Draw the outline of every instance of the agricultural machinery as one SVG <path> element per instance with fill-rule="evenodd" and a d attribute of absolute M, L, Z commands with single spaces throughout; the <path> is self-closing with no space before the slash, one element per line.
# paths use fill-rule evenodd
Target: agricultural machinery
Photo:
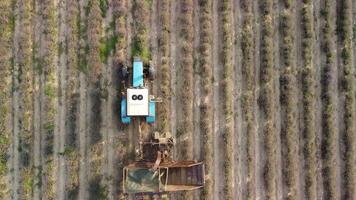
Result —
<path fill-rule="evenodd" d="M 132 73 L 132 86 L 126 89 L 126 94 L 121 95 L 123 96 L 121 103 L 121 119 L 122 123 L 127 124 L 131 123 L 131 117 L 145 117 L 148 124 L 149 123 L 154 123 L 156 118 L 155 113 L 156 101 L 153 95 L 149 95 L 148 83 L 144 81 L 144 76 L 150 79 L 154 79 L 154 70 L 152 65 L 144 66 L 143 62 L 139 58 L 135 58 L 133 64 L 131 71 L 127 66 L 122 67 L 121 74 L 122 77 L 127 80 L 129 77 L 130 73 Z"/>
<path fill-rule="evenodd" d="M 123 168 L 123 189 L 124 193 L 134 195 L 138 199 L 143 199 L 143 195 L 156 195 L 161 196 L 171 192 L 195 190 L 204 187 L 205 182 L 204 171 L 204 163 L 195 161 L 176 161 L 173 157 L 173 149 L 175 142 L 170 132 L 163 133 L 155 132 L 147 139 L 143 139 L 141 126 L 143 124 L 139 124 L 138 131 L 140 138 L 139 144 L 136 149 L 136 158 L 134 162 L 128 165 Z M 136 58 L 133 63 L 132 74 L 132 87 L 128 87 L 123 95 L 121 102 L 121 119 L 124 124 L 131 123 L 131 117 L 136 117 L 139 121 L 143 116 L 148 124 L 155 122 L 155 113 L 156 103 L 160 101 L 155 99 L 153 95 L 149 95 L 148 82 L 143 81 L 145 77 L 152 80 L 154 77 L 154 69 L 151 65 L 145 68 L 143 63 L 140 59 Z M 123 67 L 122 74 L 126 78 L 130 72 L 127 67 Z"/>

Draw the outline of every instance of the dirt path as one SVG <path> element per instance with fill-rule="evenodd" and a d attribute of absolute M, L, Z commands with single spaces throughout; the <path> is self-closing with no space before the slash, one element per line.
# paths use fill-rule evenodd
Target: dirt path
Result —
<path fill-rule="evenodd" d="M 255 49 L 254 56 L 255 54 L 254 60 L 256 68 L 255 67 L 256 72 L 255 81 L 255 98 L 256 96 L 254 107 L 255 107 L 256 129 L 256 135 L 255 140 L 256 150 L 255 148 L 256 156 L 256 169 L 255 167 L 256 173 L 256 199 L 260 200 L 261 199 L 265 199 L 265 186 L 263 182 L 264 178 L 263 177 L 263 167 L 266 159 L 264 154 L 262 130 L 262 117 L 258 108 L 257 101 L 260 91 L 260 87 L 259 83 L 260 77 L 259 78 L 260 64 L 260 52 L 261 26 L 260 21 L 261 23 L 260 9 L 258 3 L 258 1 L 254 1 L 253 7 L 254 23 L 255 23 L 254 28 L 254 37 Z"/>
<path fill-rule="evenodd" d="M 193 152 L 193 158 L 197 160 L 201 160 L 202 149 L 201 145 L 202 137 L 201 139 L 200 120 L 200 109 L 201 91 L 200 86 L 201 78 L 199 74 L 199 64 L 200 66 L 199 57 L 199 48 L 200 42 L 199 44 L 200 39 L 199 34 L 200 29 L 199 20 L 200 15 L 199 12 L 198 0 L 194 0 L 193 22 L 194 26 L 194 40 L 193 44 L 194 48 L 194 55 L 193 59 L 195 60 L 194 70 L 194 74 L 193 81 L 194 79 L 193 88 L 193 92 L 194 96 L 193 101 Z M 196 199 L 199 196 L 195 196 Z"/>
<path fill-rule="evenodd" d="M 87 134 L 88 128 L 87 130 L 88 124 L 87 119 L 88 115 L 87 111 L 88 107 L 87 102 L 88 97 L 87 92 L 87 83 L 86 76 L 83 72 L 79 72 L 79 114 L 78 118 L 79 150 L 80 163 L 79 164 L 79 199 L 88 199 L 88 174 L 89 176 L 88 169 L 88 147 L 87 143 L 88 141 Z M 87 0 L 80 0 L 79 4 L 80 18 L 80 26 L 82 27 L 86 26 L 86 22 L 85 7 L 87 4 Z M 79 42 L 80 46 L 80 56 L 85 56 L 83 51 L 86 44 L 85 38 L 84 34 L 80 36 L 83 37 Z M 83 57 L 81 58 L 84 63 L 85 58 Z"/>
<path fill-rule="evenodd" d="M 321 99 L 321 87 L 319 83 L 321 82 L 321 47 L 322 49 L 321 42 L 321 23 L 319 17 L 320 9 L 320 1 L 314 1 L 313 8 L 314 6 L 314 18 L 315 42 L 314 49 L 313 62 L 315 67 L 315 71 L 316 77 L 315 76 L 316 88 L 316 95 L 315 93 L 316 99 L 316 132 L 317 160 L 317 199 L 322 199 L 323 195 L 323 184 L 321 157 L 321 134 L 322 136 L 321 127 L 322 127 L 321 122 L 321 106 L 322 108 Z"/>
<path fill-rule="evenodd" d="M 17 17 L 15 20 L 14 34 L 13 39 L 13 48 L 14 64 L 12 74 L 12 86 L 14 89 L 12 92 L 11 100 L 12 104 L 11 105 L 11 109 L 12 113 L 11 118 L 12 131 L 11 136 L 11 146 L 10 155 L 11 155 L 10 159 L 11 163 L 10 167 L 11 177 L 11 198 L 15 200 L 19 199 L 19 192 L 20 186 L 19 182 L 20 178 L 20 170 L 19 153 L 18 148 L 19 150 L 19 145 L 20 123 L 19 125 L 20 111 L 19 102 L 21 98 L 19 88 L 20 83 L 17 77 L 19 76 L 19 70 L 18 59 L 17 53 L 20 47 L 19 40 L 21 30 L 20 19 L 21 18 Z M 15 7 L 14 14 L 15 16 L 21 16 L 22 10 L 22 2 L 17 2 L 17 4 Z"/>
<path fill-rule="evenodd" d="M 234 130 L 233 139 L 234 153 L 233 160 L 234 158 L 233 167 L 233 182 L 234 186 L 233 199 L 243 199 L 243 194 L 246 193 L 247 174 L 246 163 L 246 128 L 244 131 L 242 128 L 242 123 L 241 98 L 242 93 L 241 76 L 242 73 L 241 68 L 241 49 L 239 48 L 241 44 L 241 15 L 240 0 L 234 0 L 232 3 L 232 22 L 233 26 L 232 31 L 232 38 L 233 43 L 232 48 L 232 62 L 234 66 L 233 81 L 234 86 L 233 90 L 234 102 Z"/>
<path fill-rule="evenodd" d="M 297 138 L 299 142 L 297 143 L 299 144 L 297 153 L 299 156 L 298 163 L 298 167 L 299 171 L 297 177 L 297 199 L 301 200 L 305 198 L 304 193 L 305 195 L 305 189 L 304 185 L 305 181 L 305 172 L 304 168 L 305 164 L 304 160 L 305 160 L 303 153 L 304 146 L 303 137 L 303 114 L 304 116 L 303 109 L 303 101 L 302 86 L 301 71 L 298 66 L 303 66 L 302 49 L 302 37 L 303 35 L 300 22 L 302 20 L 301 13 L 303 4 L 295 3 L 294 10 L 295 8 L 295 14 L 292 21 L 295 28 L 295 32 L 294 36 L 296 41 L 294 42 L 296 51 L 295 55 L 296 61 L 296 68 L 297 96 L 298 100 L 297 101 L 297 111 L 296 115 L 297 119 L 297 126 L 300 134 L 298 134 Z"/>
<path fill-rule="evenodd" d="M 170 108 L 171 114 L 170 118 L 171 126 L 171 131 L 173 138 L 176 138 L 177 118 L 177 103 L 176 98 L 177 86 L 176 81 L 177 83 L 177 76 L 176 78 L 177 70 L 177 57 L 179 57 L 177 49 L 177 25 L 176 27 L 177 19 L 177 10 L 179 9 L 177 1 L 171 1 L 171 5 L 170 28 L 170 65 L 171 71 L 170 69 L 171 75 L 171 110 Z M 177 153 L 176 147 L 175 149 L 174 147 L 173 153 L 173 157 L 176 157 Z"/>
<path fill-rule="evenodd" d="M 214 131 L 214 191 L 214 199 L 218 200 L 224 198 L 223 192 L 224 186 L 223 182 L 224 180 L 224 174 L 223 170 L 224 159 L 221 155 L 223 154 L 221 146 L 223 142 L 221 140 L 223 135 L 221 127 L 223 127 L 223 120 L 222 116 L 223 112 L 222 103 L 220 102 L 221 90 L 220 82 L 221 78 L 222 70 L 220 60 L 221 45 L 219 45 L 221 41 L 221 36 L 219 33 L 219 6 L 217 1 L 213 1 L 213 53 L 213 91 L 214 119 L 213 129 Z"/>
<path fill-rule="evenodd" d="M 200 15 L 199 8 L 199 4 L 198 0 L 194 0 L 193 20 L 194 28 L 194 34 L 193 49 L 194 47 L 193 56 L 194 61 L 193 72 L 194 72 L 193 79 L 194 80 L 193 85 L 193 92 L 194 96 L 193 101 L 193 143 L 192 142 L 193 148 L 193 160 L 201 160 L 203 152 L 202 151 L 203 146 L 201 142 L 203 141 L 202 135 L 200 127 L 200 117 L 201 115 L 200 110 L 201 110 L 200 106 L 202 97 L 201 90 L 200 85 L 201 87 L 201 78 L 199 69 L 200 69 L 200 61 L 199 57 L 200 55 L 199 51 L 200 43 L 200 34 L 199 36 L 200 28 L 199 19 Z M 197 199 L 201 196 L 200 191 L 195 191 L 192 198 Z"/>
<path fill-rule="evenodd" d="M 283 199 L 283 192 L 284 186 L 283 188 L 282 167 L 282 157 L 281 134 L 281 126 L 282 122 L 281 120 L 282 116 L 280 115 L 281 111 L 280 98 L 280 70 L 279 72 L 280 66 L 280 42 L 281 44 L 280 37 L 280 29 L 279 25 L 280 19 L 280 9 L 281 5 L 277 3 L 273 6 L 272 14 L 273 16 L 273 29 L 274 27 L 273 42 L 274 69 L 273 73 L 274 91 L 274 98 L 275 114 L 274 121 L 275 119 L 276 143 L 276 167 L 276 189 L 277 199 Z"/>
<path fill-rule="evenodd" d="M 65 51 L 59 52 L 59 60 L 57 68 L 58 90 L 57 112 L 56 119 L 56 129 L 54 139 L 54 143 L 55 164 L 57 165 L 56 180 L 57 178 L 56 187 L 56 198 L 61 200 L 65 198 L 65 188 L 67 173 L 66 168 L 65 155 L 65 151 L 66 121 L 66 117 L 67 110 L 66 103 L 67 95 L 66 97 L 67 77 L 67 56 Z M 66 23 L 66 14 L 65 7 L 66 9 L 66 4 L 63 0 L 59 2 L 58 20 L 59 18 L 59 29 L 58 40 L 60 45 L 62 49 L 67 49 L 66 40 L 66 34 L 67 30 Z"/>

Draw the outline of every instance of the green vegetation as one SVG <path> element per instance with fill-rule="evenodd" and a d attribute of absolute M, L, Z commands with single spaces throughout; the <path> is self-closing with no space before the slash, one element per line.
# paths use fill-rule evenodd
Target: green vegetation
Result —
<path fill-rule="evenodd" d="M 315 115 L 316 111 L 315 104 L 316 100 L 315 93 L 315 71 L 314 66 L 312 60 L 314 44 L 313 39 L 314 35 L 313 24 L 313 3 L 309 0 L 304 0 L 304 2 L 301 13 L 302 21 L 302 29 L 303 33 L 302 42 L 302 57 L 303 61 L 302 74 L 302 87 L 303 101 L 302 99 L 303 107 L 303 113 L 304 111 L 303 120 L 304 125 L 303 134 L 305 143 L 304 146 L 305 170 L 305 183 L 306 199 L 316 199 L 317 186 L 317 180 L 315 174 L 317 173 L 317 169 L 316 152 L 317 152 L 316 139 Z"/>
<path fill-rule="evenodd" d="M 242 60 L 242 87 L 244 87 L 246 91 L 242 94 L 242 110 L 244 123 L 246 123 L 246 136 L 247 156 L 246 160 L 247 164 L 247 174 L 248 180 L 247 184 L 246 199 L 256 199 L 255 188 L 255 166 L 256 162 L 255 157 L 255 133 L 256 135 L 255 124 L 254 104 L 255 100 L 255 72 L 253 60 L 254 47 L 253 36 L 253 21 L 252 12 L 253 2 L 248 0 L 249 1 L 243 1 L 242 6 L 241 5 L 243 15 L 242 30 L 241 42 Z"/>
<path fill-rule="evenodd" d="M 286 193 L 287 193 L 286 199 L 294 200 L 297 199 L 297 189 L 298 185 L 297 180 L 298 174 L 298 144 L 297 115 L 297 106 L 296 99 L 297 101 L 296 80 L 296 71 L 294 54 L 294 37 L 293 16 L 294 12 L 293 5 L 295 4 L 288 0 L 284 0 L 284 9 L 281 14 L 280 21 L 280 30 L 282 42 L 281 43 L 281 57 L 284 63 L 281 63 L 280 76 L 280 93 L 281 111 L 284 116 L 282 120 L 284 124 L 281 128 L 281 140 L 287 150 L 282 155 L 285 159 L 283 166 L 283 176 L 284 176 L 287 189 Z"/>
<path fill-rule="evenodd" d="M 132 43 L 132 56 L 135 57 L 139 57 L 146 63 L 150 62 L 151 57 L 148 42 L 148 36 L 149 14 L 150 2 L 146 0 L 134 0 L 132 10 L 134 19 L 134 35 Z"/>
<path fill-rule="evenodd" d="M 338 135 L 336 127 L 336 98 L 334 92 L 336 91 L 335 82 L 335 78 L 336 66 L 334 58 L 335 58 L 333 36 L 334 32 L 334 28 L 332 15 L 333 9 L 331 0 L 327 0 L 322 11 L 322 16 L 324 20 L 323 33 L 323 53 L 326 58 L 326 62 L 322 68 L 322 99 L 323 103 L 322 114 L 323 139 L 322 150 L 323 161 L 324 187 L 325 195 L 324 193 L 326 199 L 337 199 L 337 188 L 336 177 L 337 173 L 335 163 L 336 165 L 336 148 L 338 148 Z"/>
<path fill-rule="evenodd" d="M 158 119 L 159 117 L 158 123 L 159 129 L 161 133 L 168 132 L 170 129 L 170 102 L 171 102 L 170 98 L 171 94 L 170 83 L 170 78 L 169 55 L 169 26 L 170 20 L 169 22 L 170 16 L 169 18 L 170 12 L 169 13 L 170 8 L 169 5 L 170 1 L 166 0 L 159 3 L 160 7 L 160 23 L 161 27 L 159 42 L 159 48 L 161 55 L 161 78 L 160 87 L 162 102 L 158 108 L 159 109 L 158 114 Z"/>
<path fill-rule="evenodd" d="M 264 172 L 264 179 L 266 190 L 266 199 L 275 199 L 277 190 L 276 179 L 277 174 L 276 163 L 276 152 L 277 138 L 275 126 L 275 116 L 276 114 L 274 102 L 275 91 L 274 90 L 274 81 L 273 79 L 274 75 L 273 70 L 274 66 L 273 57 L 273 27 L 272 4 L 273 4 L 271 0 L 261 0 L 260 3 L 262 25 L 261 38 L 261 52 L 260 75 L 260 91 L 259 104 L 262 111 L 264 115 L 265 120 L 263 123 L 262 127 L 264 139 L 264 144 L 266 155 L 266 160 Z"/>
<path fill-rule="evenodd" d="M 202 133 L 203 143 L 203 147 L 205 166 L 206 182 L 201 199 L 209 200 L 213 199 L 213 156 L 213 133 L 212 126 L 213 110 L 211 105 L 212 103 L 212 73 L 213 67 L 211 62 L 212 52 L 212 47 L 211 43 L 212 39 L 212 18 L 211 20 L 212 0 L 199 0 L 199 8 L 200 16 L 199 21 L 201 25 L 200 32 L 200 46 L 199 50 L 200 54 L 200 58 L 199 62 L 200 66 L 201 83 L 202 91 L 201 90 L 202 96 L 200 110 L 201 113 L 200 118 L 200 126 Z"/>
<path fill-rule="evenodd" d="M 355 199 L 356 197 L 355 189 L 354 188 L 356 183 L 355 162 L 356 143 L 355 128 L 355 94 L 354 87 L 355 83 L 354 76 L 354 72 L 355 70 L 352 63 L 352 52 L 353 54 L 352 45 L 352 1 L 350 0 L 344 0 L 340 3 L 342 4 L 341 16 L 340 31 L 342 50 L 343 77 L 342 78 L 343 95 L 345 99 L 344 106 L 344 124 L 345 128 L 343 137 L 343 141 L 345 145 L 345 155 L 344 157 L 345 161 L 344 184 L 345 194 L 341 197 L 344 199 Z"/>
<path fill-rule="evenodd" d="M 10 146 L 10 131 L 7 124 L 10 119 L 10 115 L 9 111 L 10 103 L 9 99 L 10 97 L 10 88 L 8 87 L 10 84 L 11 78 L 10 70 L 12 65 L 10 60 L 11 54 L 11 50 L 12 33 L 14 29 L 14 18 L 12 13 L 13 7 L 13 2 L 6 0 L 0 2 L 0 19 L 10 19 L 8 20 L 2 20 L 0 24 L 0 43 L 0 92 L 1 90 L 0 97 L 0 199 L 4 199 L 8 198 L 9 193 L 9 189 L 8 183 L 6 179 L 6 175 L 8 172 L 7 161 L 8 163 L 8 150 Z"/>

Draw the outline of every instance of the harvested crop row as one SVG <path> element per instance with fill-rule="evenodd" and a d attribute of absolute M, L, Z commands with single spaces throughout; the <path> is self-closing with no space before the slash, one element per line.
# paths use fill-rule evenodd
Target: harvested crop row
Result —
<path fill-rule="evenodd" d="M 317 181 L 315 175 L 317 171 L 316 156 L 317 149 L 316 145 L 315 108 L 315 92 L 315 68 L 313 64 L 313 47 L 314 49 L 313 40 L 314 35 L 313 12 L 313 4 L 311 0 L 304 0 L 301 15 L 303 36 L 302 41 L 302 57 L 303 61 L 302 74 L 302 90 L 303 98 L 302 102 L 303 106 L 303 122 L 304 126 L 303 131 L 303 135 L 305 143 L 304 147 L 305 169 L 305 184 L 304 186 L 307 199 L 316 199 L 316 189 Z"/>
<path fill-rule="evenodd" d="M 242 32 L 241 41 L 242 63 L 241 65 L 242 69 L 242 82 L 243 86 L 246 91 L 242 97 L 242 107 L 243 119 L 246 124 L 246 151 L 247 159 L 246 157 L 247 165 L 247 178 L 248 176 L 246 199 L 256 199 L 255 186 L 255 163 L 256 165 L 255 156 L 255 116 L 254 111 L 255 91 L 255 87 L 254 83 L 255 79 L 255 72 L 253 58 L 254 47 L 253 36 L 253 19 L 252 12 L 253 2 L 250 0 L 246 0 L 241 2 L 241 6 L 243 15 Z"/>
<path fill-rule="evenodd" d="M 276 179 L 277 174 L 276 167 L 276 151 L 277 141 L 275 125 L 275 111 L 274 98 L 275 94 L 273 77 L 274 77 L 273 69 L 274 65 L 273 60 L 273 23 L 272 4 L 273 4 L 271 0 L 260 0 L 261 18 L 262 23 L 261 38 L 261 48 L 260 81 L 260 90 L 259 105 L 261 109 L 265 119 L 262 126 L 262 131 L 264 139 L 264 146 L 266 154 L 266 161 L 264 169 L 264 179 L 266 190 L 266 199 L 275 199 L 277 190 Z"/>
<path fill-rule="evenodd" d="M 90 0 L 88 3 L 87 40 L 88 50 L 87 61 L 89 80 L 88 94 L 89 98 L 87 102 L 88 104 L 87 111 L 90 117 L 88 118 L 89 127 L 88 131 L 89 135 L 89 141 L 88 145 L 89 153 L 89 197 L 95 199 L 103 199 L 107 198 L 107 187 L 103 183 L 102 166 L 104 162 L 103 153 L 104 148 L 103 137 L 103 133 L 101 132 L 102 118 L 102 100 L 100 84 L 100 80 L 102 77 L 102 60 L 100 56 L 100 40 L 102 36 L 102 28 L 103 16 L 107 8 L 102 6 L 104 1 L 100 2 L 95 0 Z"/>
<path fill-rule="evenodd" d="M 180 64 L 182 80 L 179 97 L 182 105 L 182 115 L 184 117 L 179 125 L 177 132 L 177 138 L 183 139 L 179 145 L 181 154 L 181 159 L 191 159 L 193 150 L 192 147 L 192 143 L 191 139 L 193 128 L 192 118 L 193 116 L 192 110 L 193 102 L 193 50 L 192 46 L 193 44 L 193 32 L 192 25 L 193 7 L 193 0 L 182 0 L 181 2 L 179 19 L 180 25 L 179 35 L 181 44 L 180 49 L 181 60 Z"/>
<path fill-rule="evenodd" d="M 0 94 L 0 199 L 10 199 L 9 193 L 10 189 L 6 175 L 10 172 L 7 165 L 8 161 L 8 155 L 10 144 L 10 130 L 8 126 L 8 122 L 10 119 L 10 88 L 8 87 L 11 83 L 11 61 L 10 63 L 11 55 L 11 41 L 13 36 L 13 32 L 12 9 L 12 3 L 10 0 L 0 1 L 0 31 L 0 51 L 0 66 L 2 66 L 0 69 L 0 91 L 2 91 Z"/>
<path fill-rule="evenodd" d="M 56 171 L 53 159 L 54 159 L 54 133 L 56 112 L 57 84 L 56 64 L 57 42 L 56 43 L 57 33 L 57 20 L 55 2 L 49 0 L 44 1 L 36 1 L 36 5 L 40 8 L 36 14 L 39 19 L 39 23 L 41 23 L 43 28 L 36 33 L 39 34 L 40 41 L 35 57 L 37 73 L 41 74 L 41 86 L 43 89 L 42 93 L 41 106 L 42 123 L 43 131 L 42 144 L 44 148 L 42 158 L 43 165 L 42 167 L 44 178 L 43 184 L 44 190 L 43 198 L 51 199 L 55 198 L 56 179 L 55 181 Z"/>
<path fill-rule="evenodd" d="M 181 58 L 179 63 L 179 67 L 182 71 L 177 74 L 182 77 L 180 81 L 178 93 L 179 102 L 181 103 L 181 112 L 183 117 L 179 121 L 177 125 L 177 138 L 178 142 L 179 159 L 186 160 L 191 160 L 193 155 L 192 137 L 193 133 L 193 111 L 192 113 L 193 105 L 193 27 L 193 0 L 182 0 L 180 2 L 179 25 L 180 23 L 179 35 L 179 39 L 180 43 L 179 48 Z M 184 192 L 182 199 L 192 199 L 193 197 L 188 192 Z"/>
<path fill-rule="evenodd" d="M 20 140 L 20 157 L 21 175 L 22 199 L 32 199 L 32 183 L 34 174 L 33 173 L 33 160 L 32 156 L 33 148 L 33 115 L 32 111 L 33 109 L 33 91 L 32 93 L 33 87 L 32 60 L 31 47 L 32 47 L 31 36 L 31 14 L 32 6 L 31 2 L 22 1 L 23 8 L 21 15 L 19 22 L 20 30 L 19 43 L 20 41 L 18 54 L 19 56 L 16 64 L 20 67 L 21 72 L 19 72 L 19 89 L 22 96 L 20 107 L 22 107 L 22 111 L 23 115 L 22 121 L 20 129 L 21 131 L 19 136 Z"/>
<path fill-rule="evenodd" d="M 356 179 L 355 168 L 355 148 L 356 144 L 355 127 L 355 110 L 354 73 L 353 61 L 352 56 L 353 56 L 352 43 L 352 0 L 342 0 L 341 3 L 341 15 L 340 32 L 342 49 L 341 58 L 343 66 L 343 74 L 342 83 L 343 95 L 345 99 L 344 106 L 344 125 L 345 127 L 343 139 L 345 146 L 345 162 L 344 183 L 345 193 L 342 199 L 356 199 L 355 188 Z"/>
<path fill-rule="evenodd" d="M 79 166 L 79 152 L 77 132 L 77 120 L 76 116 L 78 111 L 78 105 L 79 101 L 78 96 L 78 89 L 79 85 L 78 80 L 78 36 L 79 32 L 78 27 L 79 6 L 77 1 L 67 1 L 66 4 L 67 16 L 66 21 L 67 31 L 66 40 L 67 62 L 67 66 L 68 82 L 65 91 L 67 98 L 66 105 L 68 105 L 66 113 L 67 118 L 66 129 L 66 137 L 65 135 L 66 144 L 64 153 L 67 157 L 67 166 L 68 178 L 66 181 L 66 198 L 71 199 L 76 199 L 78 195 L 79 183 L 79 178 L 78 174 Z"/>
<path fill-rule="evenodd" d="M 148 0 L 134 0 L 132 9 L 133 13 L 134 23 L 133 22 L 134 30 L 134 37 L 132 43 L 132 56 L 134 57 L 136 56 L 141 58 L 145 63 L 149 62 L 151 57 L 149 49 L 148 40 L 148 33 L 149 15 L 150 1 Z"/>
<path fill-rule="evenodd" d="M 233 78 L 232 76 L 234 72 L 232 60 L 232 36 L 231 32 L 232 30 L 231 1 L 229 0 L 222 1 L 220 6 L 221 12 L 222 36 L 222 44 L 221 61 L 223 66 L 222 89 L 223 96 L 222 99 L 223 103 L 224 119 L 225 126 L 223 129 L 223 151 L 225 160 L 224 161 L 224 176 L 225 181 L 224 186 L 225 199 L 233 199 L 233 171 L 233 162 L 232 145 L 234 128 L 233 121 L 233 96 L 231 95 L 233 92 Z"/>
<path fill-rule="evenodd" d="M 335 63 L 334 42 L 333 43 L 334 26 L 332 16 L 333 8 L 331 0 L 326 0 L 324 7 L 322 11 L 322 15 L 324 23 L 323 26 L 323 47 L 323 51 L 326 61 L 323 65 L 322 70 L 322 102 L 323 100 L 322 117 L 323 145 L 322 147 L 323 163 L 324 187 L 325 197 L 327 199 L 337 199 L 337 191 L 336 174 L 337 176 L 336 167 L 336 151 L 338 147 L 337 145 L 338 141 L 335 115 L 336 117 L 336 103 L 335 90 L 336 92 L 335 84 L 336 80 L 335 79 L 336 67 Z"/>
<path fill-rule="evenodd" d="M 170 16 L 169 8 L 170 4 L 170 0 L 159 1 L 159 12 L 160 14 L 159 19 L 161 27 L 160 28 L 159 49 L 161 56 L 161 71 L 160 69 L 161 77 L 160 87 L 162 102 L 159 107 L 160 110 L 158 111 L 159 115 L 159 121 L 158 119 L 159 128 L 160 132 L 168 132 L 170 129 L 170 92 L 171 92 L 170 88 L 170 84 L 169 51 L 169 36 L 170 32 L 169 28 Z"/>
<path fill-rule="evenodd" d="M 211 57 L 212 57 L 212 32 L 211 34 L 212 26 L 212 21 L 211 17 L 212 13 L 212 0 L 200 0 L 199 2 L 200 16 L 199 20 L 200 24 L 200 44 L 199 49 L 200 55 L 200 69 L 202 94 L 201 101 L 200 111 L 201 111 L 200 121 L 200 125 L 202 134 L 203 142 L 203 156 L 205 163 L 205 168 L 206 180 L 205 185 L 201 199 L 205 199 L 208 200 L 213 199 L 213 144 L 213 131 L 212 126 L 213 110 L 211 105 L 212 103 L 212 71 L 213 69 Z"/>
<path fill-rule="evenodd" d="M 294 46 L 294 30 L 293 15 L 294 11 L 293 7 L 294 3 L 288 0 L 284 0 L 284 8 L 281 14 L 280 22 L 281 44 L 281 57 L 282 59 L 280 77 L 280 90 L 281 94 L 280 99 L 281 107 L 281 111 L 283 115 L 281 131 L 282 133 L 282 142 L 286 149 L 284 154 L 285 160 L 283 164 L 283 177 L 284 177 L 287 189 L 285 198 L 288 199 L 293 200 L 297 199 L 297 182 L 298 170 L 297 166 L 298 160 L 298 151 L 297 118 L 296 114 L 297 110 L 296 103 L 297 98 L 296 83 L 296 70 L 294 53 L 295 55 Z"/>

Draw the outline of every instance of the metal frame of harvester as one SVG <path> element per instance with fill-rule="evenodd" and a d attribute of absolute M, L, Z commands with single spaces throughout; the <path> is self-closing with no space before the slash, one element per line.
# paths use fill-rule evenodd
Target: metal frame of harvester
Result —
<path fill-rule="evenodd" d="M 204 187 L 205 181 L 205 171 L 203 162 L 193 161 L 176 161 L 173 157 L 172 149 L 173 149 L 175 142 L 172 136 L 169 132 L 165 133 L 154 132 L 148 141 L 140 141 L 139 148 L 136 152 L 137 154 L 136 161 L 128 165 L 123 168 L 123 191 L 125 194 L 154 195 L 159 195 L 172 192 L 195 190 Z M 132 117 L 144 118 L 148 124 L 154 123 L 156 118 L 156 102 L 159 102 L 160 100 L 149 94 L 148 82 L 145 82 L 144 78 L 154 79 L 154 70 L 153 66 L 149 66 L 145 67 L 143 62 L 139 58 L 135 58 L 133 62 L 133 66 L 131 70 L 126 67 L 122 68 L 121 74 L 127 81 L 132 70 L 132 86 L 125 88 L 127 92 L 123 92 L 121 102 L 121 120 L 123 124 L 129 124 Z M 138 129 L 141 136 L 141 123 Z"/>

